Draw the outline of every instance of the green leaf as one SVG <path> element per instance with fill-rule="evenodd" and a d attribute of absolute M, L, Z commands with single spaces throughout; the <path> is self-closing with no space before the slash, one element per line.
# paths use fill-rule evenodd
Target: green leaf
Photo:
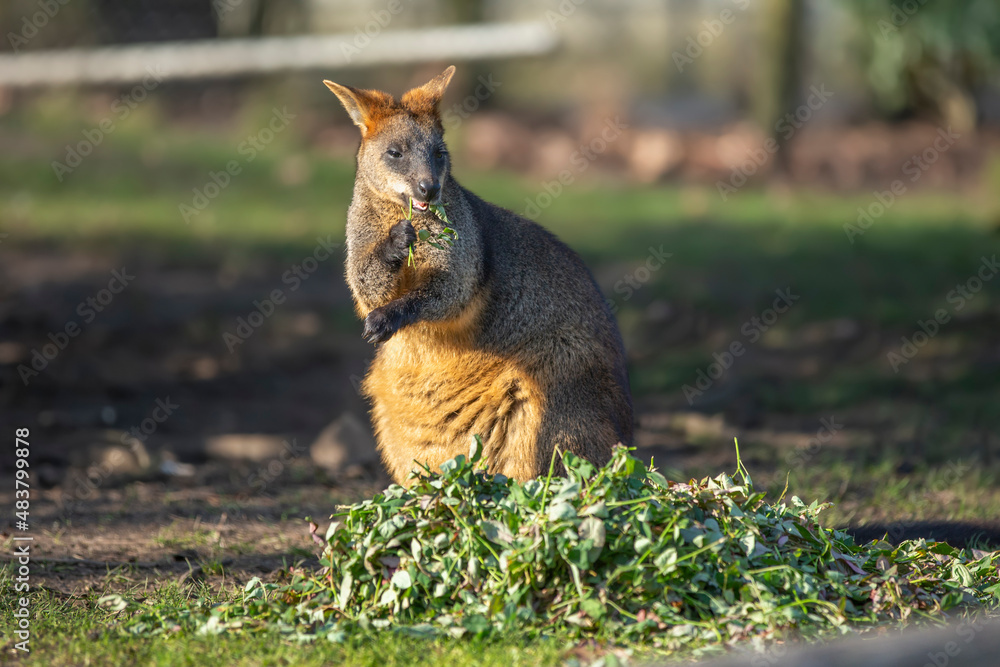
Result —
<path fill-rule="evenodd" d="M 636 553 L 641 555 L 645 553 L 649 550 L 652 545 L 652 541 L 649 538 L 642 537 L 634 541 L 633 547 Z"/>
<path fill-rule="evenodd" d="M 462 626 L 470 632 L 476 635 L 482 634 L 490 630 L 492 626 L 487 618 L 480 614 L 474 614 L 462 619 Z"/>
<path fill-rule="evenodd" d="M 1000 601 L 1000 582 L 991 586 L 987 587 L 983 589 L 983 593 L 988 595 Z"/>
<path fill-rule="evenodd" d="M 604 546 L 606 542 L 606 528 L 603 520 L 593 516 L 589 516 L 582 521 L 578 529 L 578 534 L 581 539 L 588 539 L 593 541 L 594 547 L 599 548 Z"/>
<path fill-rule="evenodd" d="M 495 520 L 483 520 L 480 525 L 487 539 L 495 543 L 510 544 L 514 541 L 514 537 L 507 526 Z"/>
<path fill-rule="evenodd" d="M 606 519 L 610 516 L 605 501 L 601 500 L 601 501 L 588 506 L 579 514 L 582 516 L 594 516 Z"/>
<path fill-rule="evenodd" d="M 575 509 L 572 504 L 564 501 L 553 504 L 548 511 L 548 517 L 550 521 L 559 521 L 572 519 L 576 518 L 577 514 Z"/>
<path fill-rule="evenodd" d="M 580 484 L 566 479 L 558 490 L 558 493 L 552 498 L 551 503 L 556 504 L 578 498 L 580 494 Z"/>
<path fill-rule="evenodd" d="M 392 585 L 400 589 L 409 589 L 412 585 L 412 581 L 409 572 L 403 569 L 398 569 L 393 575 L 391 579 Z"/>
<path fill-rule="evenodd" d="M 439 533 L 434 539 L 433 545 L 436 550 L 441 550 L 445 548 L 449 543 L 450 539 L 448 533 Z"/>
<path fill-rule="evenodd" d="M 325 541 L 329 542 L 334 535 L 341 524 L 339 521 L 331 522 L 325 534 Z"/>
<path fill-rule="evenodd" d="M 941 608 L 946 611 L 955 608 L 963 603 L 964 597 L 960 591 L 951 591 L 944 595 L 941 600 Z"/>
<path fill-rule="evenodd" d="M 591 618 L 595 620 L 599 620 L 606 614 L 606 607 L 598 600 L 593 598 L 589 598 L 582 601 L 580 605 L 581 609 Z"/>
<path fill-rule="evenodd" d="M 666 489 L 669 487 L 669 483 L 665 477 L 657 471 L 649 470 L 647 473 L 647 477 L 658 487 L 661 489 Z"/>
<path fill-rule="evenodd" d="M 98 599 L 98 605 L 103 608 L 113 612 L 121 612 L 128 608 L 128 604 L 124 598 L 120 595 L 105 595 Z"/>
<path fill-rule="evenodd" d="M 676 569 L 676 563 L 678 559 L 678 554 L 677 549 L 670 547 L 663 549 L 654 559 L 654 564 L 663 571 L 664 574 L 671 572 Z"/>
<path fill-rule="evenodd" d="M 756 546 L 756 539 L 753 533 L 748 533 L 738 540 L 743 547 L 745 554 L 749 557 L 754 553 Z"/>
<path fill-rule="evenodd" d="M 338 604 L 342 609 L 346 607 L 351 596 L 354 580 L 352 573 L 348 570 L 342 578 L 339 591 Z"/>
<path fill-rule="evenodd" d="M 973 578 L 967 567 L 959 562 L 955 562 L 952 567 L 952 572 L 954 576 L 962 586 L 971 587 L 975 584 Z"/>
<path fill-rule="evenodd" d="M 475 464 L 481 460 L 484 446 L 481 438 L 477 433 L 473 437 L 473 441 L 470 446 L 469 459 L 470 463 Z"/>

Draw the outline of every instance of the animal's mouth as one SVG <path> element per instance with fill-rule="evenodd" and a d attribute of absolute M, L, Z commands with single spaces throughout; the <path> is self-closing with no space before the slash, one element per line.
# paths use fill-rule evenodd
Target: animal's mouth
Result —
<path fill-rule="evenodd" d="M 429 207 L 429 203 L 427 202 L 420 201 L 413 199 L 412 204 L 413 208 L 421 212 L 426 212 Z"/>

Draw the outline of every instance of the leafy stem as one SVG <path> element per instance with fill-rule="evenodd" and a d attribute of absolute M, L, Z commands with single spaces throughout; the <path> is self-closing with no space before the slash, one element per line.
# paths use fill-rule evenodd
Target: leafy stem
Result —
<path fill-rule="evenodd" d="M 450 227 L 450 222 L 443 204 L 430 204 L 429 208 L 446 225 L 440 232 L 433 234 L 427 229 L 421 229 L 417 231 L 417 242 L 426 242 L 435 248 L 443 250 L 446 244 L 451 247 L 458 236 L 457 231 Z M 403 209 L 406 220 L 413 221 L 413 201 L 410 197 L 408 207 Z M 415 266 L 414 249 L 414 244 L 410 244 L 407 266 Z"/>

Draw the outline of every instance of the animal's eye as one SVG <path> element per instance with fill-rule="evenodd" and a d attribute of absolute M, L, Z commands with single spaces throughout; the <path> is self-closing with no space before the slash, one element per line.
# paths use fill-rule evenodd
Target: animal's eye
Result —
<path fill-rule="evenodd" d="M 435 157 L 439 158 L 443 158 L 446 154 L 446 150 L 443 147 L 439 147 L 435 149 Z"/>
<path fill-rule="evenodd" d="M 392 158 L 397 159 L 402 157 L 402 153 L 395 149 L 390 148 L 386 152 L 387 155 Z"/>

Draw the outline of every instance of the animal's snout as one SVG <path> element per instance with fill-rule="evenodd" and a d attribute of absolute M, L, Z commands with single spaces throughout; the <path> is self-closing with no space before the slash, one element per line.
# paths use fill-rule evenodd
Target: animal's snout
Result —
<path fill-rule="evenodd" d="M 426 201 L 429 202 L 435 199 L 440 192 L 441 187 L 439 182 L 437 180 L 423 179 L 418 182 L 417 187 L 419 195 Z"/>

